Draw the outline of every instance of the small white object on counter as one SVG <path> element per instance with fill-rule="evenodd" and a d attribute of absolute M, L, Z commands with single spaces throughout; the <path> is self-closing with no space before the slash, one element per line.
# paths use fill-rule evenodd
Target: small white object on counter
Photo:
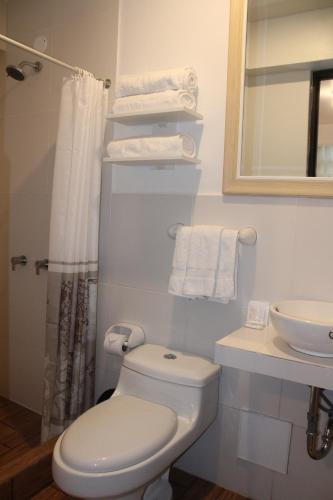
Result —
<path fill-rule="evenodd" d="M 256 329 L 262 329 L 268 325 L 269 313 L 269 303 L 260 301 L 250 301 L 248 305 L 247 318 L 245 325 L 246 327 Z"/>

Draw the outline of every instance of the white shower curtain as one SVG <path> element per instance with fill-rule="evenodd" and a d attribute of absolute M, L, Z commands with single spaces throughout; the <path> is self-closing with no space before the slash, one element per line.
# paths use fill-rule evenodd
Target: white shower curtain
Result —
<path fill-rule="evenodd" d="M 107 94 L 102 83 L 87 73 L 66 78 L 63 83 L 53 185 L 50 236 L 45 368 L 42 438 L 44 440 L 64 430 L 67 426 L 93 403 L 95 360 L 96 314 L 100 193 L 102 151 L 107 100 Z"/>

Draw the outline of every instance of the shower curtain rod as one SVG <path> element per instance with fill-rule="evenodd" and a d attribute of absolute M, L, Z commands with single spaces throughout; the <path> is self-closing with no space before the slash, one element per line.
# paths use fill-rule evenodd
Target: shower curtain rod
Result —
<path fill-rule="evenodd" d="M 76 66 L 72 66 L 62 61 L 52 57 L 37 50 L 33 48 L 23 44 L 0 33 L 0 40 L 10 44 L 33 54 L 39 57 L 47 60 L 50 62 L 66 68 L 78 74 L 80 71 L 86 71 L 81 68 Z M 103 81 L 106 89 L 110 88 L 111 84 L 111 79 L 98 79 Z"/>

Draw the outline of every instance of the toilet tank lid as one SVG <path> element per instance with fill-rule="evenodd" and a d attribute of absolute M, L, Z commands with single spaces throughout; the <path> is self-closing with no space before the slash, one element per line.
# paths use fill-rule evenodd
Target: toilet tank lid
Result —
<path fill-rule="evenodd" d="M 125 355 L 123 362 L 123 366 L 140 373 L 159 379 L 183 385 L 198 387 L 203 387 L 219 375 L 220 366 L 206 359 L 193 355 L 173 350 L 160 345 L 146 344 L 137 348 Z"/>

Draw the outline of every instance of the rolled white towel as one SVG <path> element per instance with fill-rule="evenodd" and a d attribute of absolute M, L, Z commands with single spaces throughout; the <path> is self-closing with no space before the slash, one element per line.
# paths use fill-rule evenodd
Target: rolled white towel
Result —
<path fill-rule="evenodd" d="M 184 156 L 191 158 L 196 158 L 196 145 L 194 139 L 190 136 L 186 134 L 179 134 L 174 136 L 148 137 L 133 138 L 111 141 L 107 147 L 107 152 L 111 160 L 119 160 L 125 157 L 128 158 L 139 159 L 140 157 L 149 158 Z"/>
<path fill-rule="evenodd" d="M 156 109 L 170 109 L 184 106 L 185 107 L 195 111 L 197 103 L 196 97 L 192 92 L 180 89 L 178 90 L 170 90 L 147 94 L 143 94 L 117 98 L 114 103 L 111 111 L 115 114 L 127 113 L 145 111 L 152 111 Z"/>
<path fill-rule="evenodd" d="M 118 80 L 116 86 L 116 97 L 118 98 L 132 95 L 145 94 L 164 91 L 167 90 L 176 90 L 178 89 L 189 90 L 193 92 L 197 90 L 197 76 L 195 70 L 191 67 L 185 67 L 183 68 L 179 68 L 161 71 L 147 72 L 148 73 L 129 75 L 122 75 Z"/>

